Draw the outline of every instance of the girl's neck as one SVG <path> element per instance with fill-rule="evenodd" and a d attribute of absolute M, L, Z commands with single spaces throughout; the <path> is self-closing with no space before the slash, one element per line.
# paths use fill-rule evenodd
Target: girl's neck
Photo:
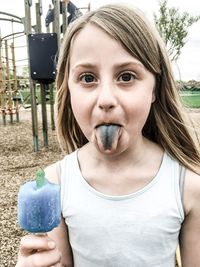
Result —
<path fill-rule="evenodd" d="M 104 164 L 104 165 L 109 167 L 109 168 L 113 166 L 122 166 L 127 164 L 131 161 L 132 166 L 133 165 L 139 165 L 151 155 L 153 156 L 155 154 L 161 152 L 162 149 L 156 144 L 143 137 L 142 137 L 140 141 L 130 147 L 126 150 L 118 154 L 117 153 L 112 155 L 110 154 L 104 154 L 98 151 L 95 146 L 91 143 L 89 143 L 82 148 L 79 152 L 79 160 L 83 159 L 87 159 L 92 163 L 99 165 L 100 164 Z"/>
<path fill-rule="evenodd" d="M 131 149 L 122 153 L 118 155 L 106 155 L 99 153 L 94 148 L 90 143 L 78 151 L 78 158 L 80 170 L 82 175 L 89 185 L 96 189 L 96 190 L 109 195 L 125 195 L 136 191 L 140 189 L 150 182 L 154 178 L 158 171 L 160 167 L 162 161 L 163 155 L 163 151 L 161 147 L 154 143 L 144 138 L 138 149 Z"/>

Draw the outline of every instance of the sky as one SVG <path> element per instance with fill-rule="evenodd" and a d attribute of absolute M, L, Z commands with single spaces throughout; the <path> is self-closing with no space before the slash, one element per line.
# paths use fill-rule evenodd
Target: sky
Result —
<path fill-rule="evenodd" d="M 192 79 L 200 81 L 200 20 L 189 28 L 189 32 L 187 37 L 185 46 L 182 49 L 181 55 L 176 65 L 173 63 L 173 68 L 175 76 L 177 80 L 181 79 L 185 81 L 192 80 Z M 121 1 L 111 0 L 106 1 L 104 0 L 92 0 L 88 1 L 84 0 L 71 0 L 75 5 L 80 8 L 88 6 L 89 2 L 91 3 L 91 10 L 105 4 L 112 3 L 125 3 L 131 6 L 134 6 L 138 8 L 143 11 L 150 20 L 153 20 L 153 13 L 158 13 L 159 4 L 159 0 L 150 0 L 146 1 L 138 0 L 119 0 Z M 180 12 L 188 11 L 192 16 L 200 15 L 200 2 L 195 0 L 186 1 L 180 0 L 168 0 L 168 7 L 174 7 L 179 8 Z M 16 15 L 20 17 L 24 17 L 24 0 L 12 1 L 0 0 L 0 11 Z M 17 68 L 19 73 L 22 70 L 23 66 L 27 64 L 26 44 L 25 37 L 20 37 L 15 39 L 16 52 Z M 0 20 L 0 26 L 1 38 L 13 32 L 23 31 L 23 25 L 18 24 L 14 24 L 12 29 L 12 22 L 5 22 Z M 52 4 L 52 0 L 42 0 L 43 10 L 43 16 L 42 18 L 43 24 L 48 10 L 48 5 Z M 36 23 L 35 22 L 35 4 L 38 0 L 32 0 L 33 4 L 31 8 L 32 14 L 32 24 Z M 6 17 L 0 14 L 0 18 Z"/>

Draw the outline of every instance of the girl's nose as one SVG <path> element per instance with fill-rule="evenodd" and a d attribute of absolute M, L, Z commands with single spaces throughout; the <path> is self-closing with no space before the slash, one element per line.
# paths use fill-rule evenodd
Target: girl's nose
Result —
<path fill-rule="evenodd" d="M 117 105 L 117 100 L 116 95 L 115 88 L 112 87 L 108 85 L 107 85 L 100 87 L 98 98 L 97 104 L 99 108 L 105 111 L 108 111 L 115 108 Z"/>

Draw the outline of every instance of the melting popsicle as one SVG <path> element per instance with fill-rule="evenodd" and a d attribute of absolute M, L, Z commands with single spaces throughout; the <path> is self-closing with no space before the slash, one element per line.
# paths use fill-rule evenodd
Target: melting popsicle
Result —
<path fill-rule="evenodd" d="M 51 183 L 45 178 L 45 174 L 43 170 L 39 170 L 36 174 L 36 180 L 28 182 L 21 186 L 18 195 L 18 221 L 20 226 L 25 230 L 32 233 L 45 233 L 50 231 L 54 228 L 58 226 L 61 220 L 60 190 L 60 186 L 56 184 Z"/>

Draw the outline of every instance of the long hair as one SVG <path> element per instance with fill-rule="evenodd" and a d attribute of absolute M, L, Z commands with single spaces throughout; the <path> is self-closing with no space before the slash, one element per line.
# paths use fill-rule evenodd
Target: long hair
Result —
<path fill-rule="evenodd" d="M 147 120 L 143 129 L 143 135 L 149 139 L 159 144 L 183 165 L 194 171 L 198 172 L 197 167 L 200 163 L 199 143 L 192 133 L 192 126 L 189 120 L 185 116 L 185 112 L 180 99 L 173 76 L 170 61 L 166 51 L 165 46 L 158 33 L 141 12 L 122 5 L 106 5 L 94 11 L 88 12 L 70 25 L 62 43 L 58 64 L 58 71 L 56 83 L 57 87 L 57 128 L 58 138 L 62 147 L 68 152 L 74 151 L 88 142 L 76 121 L 72 111 L 68 86 L 68 79 L 70 60 L 70 51 L 74 40 L 78 33 L 89 23 L 97 26 L 119 42 L 126 51 L 141 62 L 156 78 L 156 84 L 155 91 L 156 99 L 152 106 Z"/>

